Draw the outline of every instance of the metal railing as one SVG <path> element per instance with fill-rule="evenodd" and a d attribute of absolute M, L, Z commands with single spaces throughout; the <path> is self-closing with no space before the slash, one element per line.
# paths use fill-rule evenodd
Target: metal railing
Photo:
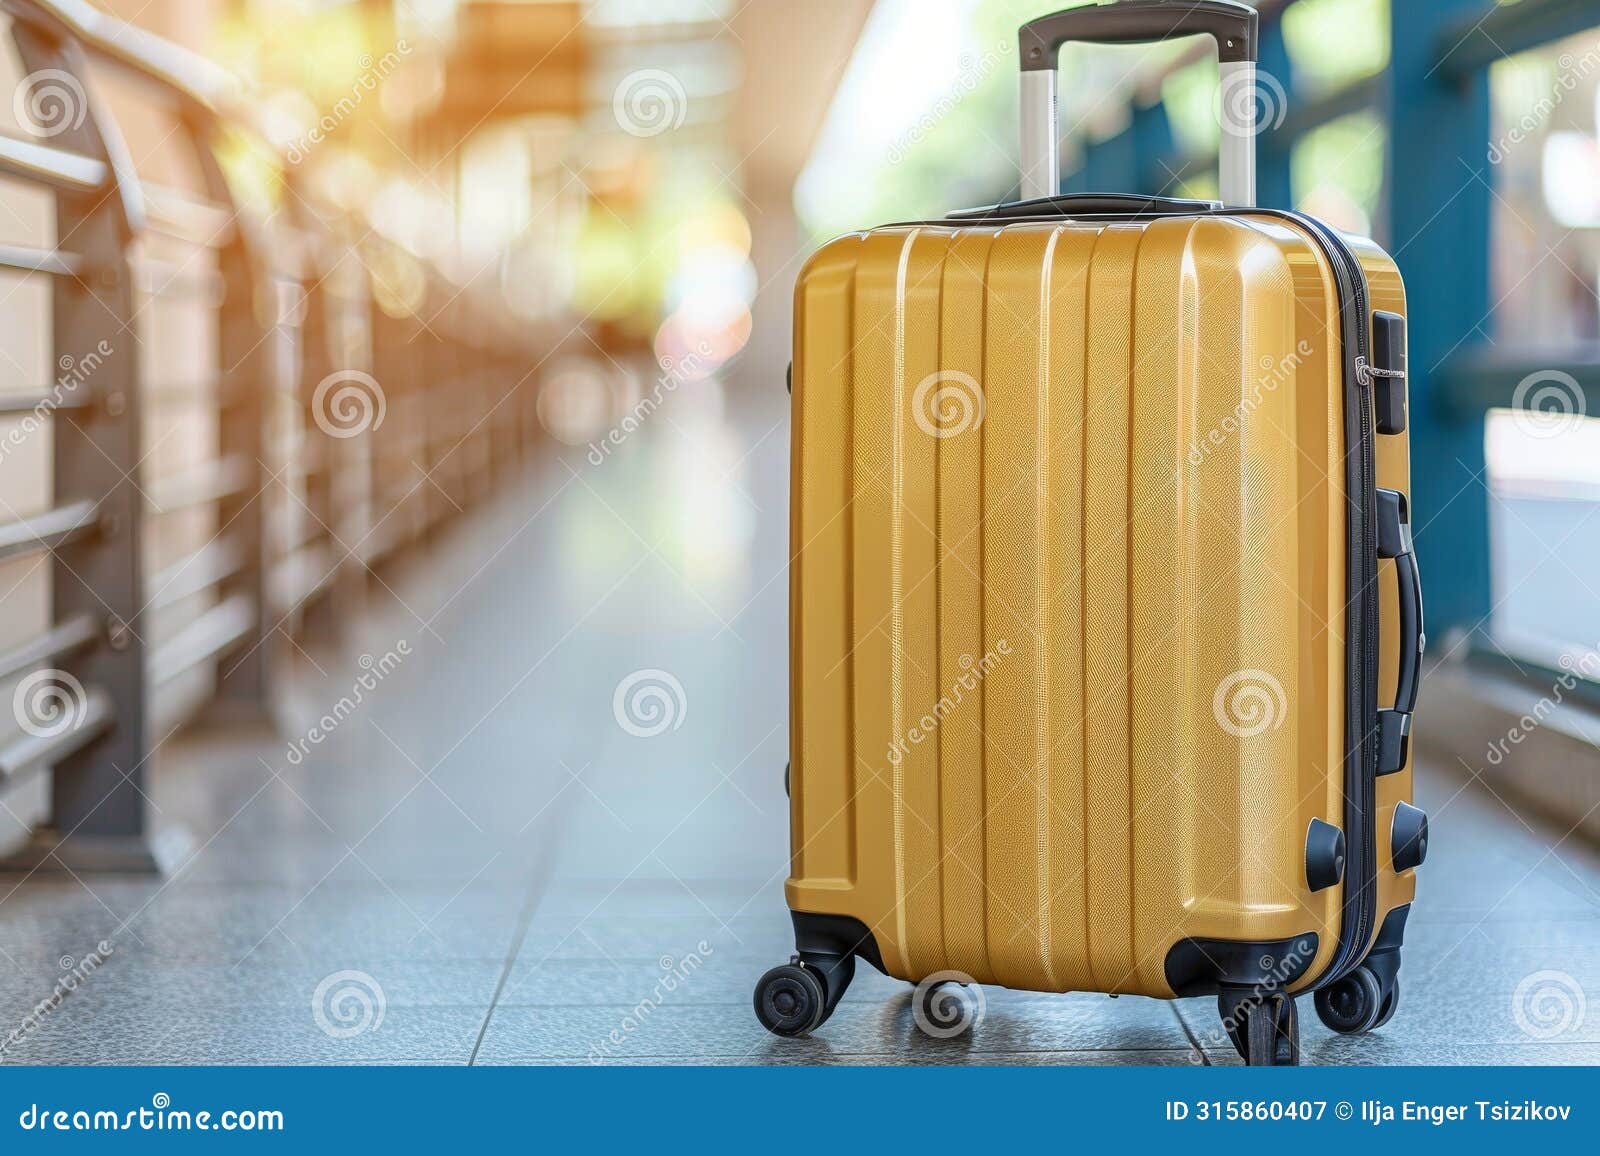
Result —
<path fill-rule="evenodd" d="M 0 504 L 0 560 L 43 551 L 51 555 L 51 618 L 45 631 L 0 654 L 0 680 L 19 679 L 14 700 L 21 733 L 0 745 L 0 791 L 28 773 L 50 773 L 49 820 L 3 866 L 33 870 L 152 869 L 144 783 L 155 744 L 201 708 L 268 714 L 289 640 L 326 634 L 364 599 L 371 569 L 488 495 L 517 469 L 531 435 L 527 391 L 542 350 L 490 300 L 395 250 L 366 224 L 317 207 L 284 166 L 282 206 L 265 219 L 245 207 L 219 157 L 225 134 L 251 131 L 227 75 L 204 60 L 75 0 L 0 0 L 27 78 L 64 77 L 68 96 L 85 103 L 39 140 L 0 135 L 0 177 L 50 191 L 55 205 L 57 244 L 0 246 L 0 273 L 50 280 L 52 363 L 76 369 L 56 383 L 0 399 L 0 421 L 20 421 L 52 443 L 52 505 L 23 516 Z M 108 70 L 128 79 L 179 123 L 197 162 L 202 189 L 185 191 L 142 180 L 95 77 Z M 139 357 L 147 311 L 164 303 L 205 313 L 219 369 L 202 380 L 168 380 Z M 148 479 L 146 437 L 171 413 L 202 414 L 215 439 L 202 459 Z M 424 267 L 428 292 L 401 310 L 371 287 L 396 258 Z M 193 517 L 202 528 L 203 545 L 155 557 L 150 546 L 173 520 Z M 0 499 L 7 495 L 6 462 L 0 459 Z"/>

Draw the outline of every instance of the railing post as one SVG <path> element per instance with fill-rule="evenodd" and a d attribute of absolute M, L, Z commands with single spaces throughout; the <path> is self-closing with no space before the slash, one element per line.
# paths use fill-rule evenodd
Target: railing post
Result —
<path fill-rule="evenodd" d="M 456 360 L 453 339 L 439 331 L 446 318 L 436 316 L 430 323 L 435 332 L 425 334 L 425 375 L 423 383 L 425 423 L 425 444 L 422 463 L 429 480 L 425 482 L 428 536 L 431 542 L 439 528 L 461 503 L 461 497 L 450 483 L 451 476 L 460 466 L 451 453 L 459 428 L 461 412 L 457 405 L 460 399 L 454 387 Z"/>
<path fill-rule="evenodd" d="M 491 421 L 492 437 L 492 479 L 496 490 L 514 479 L 518 457 L 519 425 L 515 370 L 505 347 L 507 333 L 504 325 L 495 327 L 489 350 L 485 356 L 485 372 L 490 382 L 490 402 L 496 407 Z"/>
<path fill-rule="evenodd" d="M 467 384 L 474 402 L 471 472 L 467 488 L 469 496 L 474 503 L 481 503 L 492 497 L 495 489 L 494 453 L 495 425 L 498 415 L 494 405 L 493 377 L 486 354 L 487 328 L 482 317 L 472 317 L 468 339 L 462 346 L 462 379 Z"/>
<path fill-rule="evenodd" d="M 62 672 L 78 685 L 102 688 L 114 705 L 114 725 L 54 765 L 48 824 L 2 866 L 33 871 L 155 870 L 149 845 L 144 784 L 147 757 L 145 646 L 136 629 L 144 601 L 142 582 L 141 387 L 129 243 L 142 218 L 140 192 L 118 130 L 106 109 L 90 94 L 82 123 L 65 125 L 52 144 L 106 162 L 111 184 L 101 195 L 57 197 L 57 244 L 82 254 L 88 265 L 79 277 L 56 277 L 52 301 L 55 366 L 62 370 L 96 361 L 82 383 L 93 390 L 91 405 L 76 409 L 59 408 L 53 416 L 55 501 L 86 499 L 98 503 L 99 530 L 54 548 L 51 610 L 57 623 L 85 615 L 103 628 L 99 641 L 65 662 Z M 58 69 L 76 78 L 87 95 L 88 69 L 77 45 L 17 19 L 11 31 L 26 71 Z"/>
<path fill-rule="evenodd" d="M 337 364 L 358 367 L 371 374 L 376 384 L 370 407 L 371 420 L 362 436 L 344 440 L 338 473 L 332 491 L 335 513 L 341 520 L 331 523 L 354 556 L 345 560 L 341 590 L 335 595 L 345 599 L 343 610 L 358 612 L 367 606 L 367 561 L 373 543 L 369 540 L 379 513 L 379 497 L 375 490 L 375 463 L 389 419 L 389 403 L 386 385 L 376 375 L 370 289 L 356 253 L 341 233 L 337 242 L 338 252 L 331 262 L 338 275 L 336 279 L 326 279 L 330 359 Z"/>
<path fill-rule="evenodd" d="M 376 294 L 368 308 L 372 319 L 372 373 L 386 396 L 387 414 L 372 447 L 370 484 L 373 500 L 371 556 L 375 565 L 415 538 L 420 530 L 418 509 L 425 509 L 427 482 L 421 480 L 415 463 L 425 454 L 427 429 L 422 382 L 425 376 L 421 335 L 412 317 L 397 317 L 385 309 Z"/>
<path fill-rule="evenodd" d="M 341 278 L 342 260 L 334 258 L 308 271 L 304 321 L 300 330 L 303 352 L 299 402 L 305 444 L 314 451 L 314 468 L 307 472 L 304 500 L 328 546 L 321 590 L 300 611 L 306 634 L 325 638 L 365 604 L 365 561 L 370 543 L 364 541 L 377 517 L 373 488 L 375 446 L 393 420 L 386 384 L 373 373 L 372 343 L 363 325 L 354 322 L 356 303 Z M 308 219 L 301 227 L 314 227 Z"/>
<path fill-rule="evenodd" d="M 352 373 L 360 367 L 341 363 L 334 357 L 324 271 L 314 266 L 304 270 L 304 317 L 299 331 L 302 354 L 296 401 L 301 431 L 300 450 L 309 455 L 304 468 L 303 516 L 314 521 L 311 538 L 327 537 L 328 552 L 320 567 L 335 572 L 319 592 L 313 592 L 294 614 L 307 638 L 326 639 L 332 636 L 335 620 L 334 603 L 346 571 L 335 491 L 351 443 L 365 436 L 377 411 L 369 404 L 372 400 Z M 308 549 L 310 540 L 297 546 L 296 551 Z"/>
<path fill-rule="evenodd" d="M 257 224 L 240 210 L 209 146 L 209 133 L 201 124 L 192 123 L 210 197 L 235 210 L 234 228 L 218 256 L 224 294 L 218 317 L 218 353 L 221 369 L 218 385 L 218 457 L 238 456 L 256 470 L 256 482 L 247 491 L 219 502 L 217 519 L 225 537 L 240 546 L 244 564 L 218 587 L 219 599 L 244 596 L 254 612 L 254 627 L 236 648 L 218 658 L 218 685 L 210 711 L 224 719 L 255 719 L 269 714 L 273 652 L 265 539 L 270 455 L 265 444 L 272 384 L 292 369 L 293 350 L 283 343 L 274 284 L 260 269 L 260 255 L 265 246 Z"/>

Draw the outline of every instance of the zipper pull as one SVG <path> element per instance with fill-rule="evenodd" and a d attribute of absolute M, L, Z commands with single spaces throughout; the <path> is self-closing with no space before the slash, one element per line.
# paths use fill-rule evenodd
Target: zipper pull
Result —
<path fill-rule="evenodd" d="M 1377 378 L 1390 379 L 1402 379 L 1407 376 L 1404 371 L 1371 366 L 1364 355 L 1358 355 L 1355 361 L 1355 367 L 1358 383 L 1364 387 L 1370 387 Z"/>

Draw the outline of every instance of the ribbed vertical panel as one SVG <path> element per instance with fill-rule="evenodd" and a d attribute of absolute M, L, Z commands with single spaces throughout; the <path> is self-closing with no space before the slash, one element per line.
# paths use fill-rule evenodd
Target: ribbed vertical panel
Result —
<path fill-rule="evenodd" d="M 1160 981 L 1162 964 L 1173 939 L 1168 912 L 1156 915 L 1161 934 L 1150 936 L 1142 908 L 1171 881 L 1140 878 L 1138 865 L 1170 861 L 1182 873 L 1195 848 L 1197 804 L 1188 785 L 1196 744 L 1196 720 L 1189 706 L 1198 699 L 1194 676 L 1198 597 L 1194 562 L 1195 520 L 1193 465 L 1188 456 L 1197 439 L 1194 417 L 1201 382 L 1215 377 L 1203 364 L 1196 340 L 1199 307 L 1190 222 L 1166 221 L 1152 224 L 1137 263 L 1134 315 L 1141 341 L 1132 375 L 1129 494 L 1139 537 L 1131 544 L 1129 581 L 1136 594 L 1130 605 L 1131 720 L 1130 729 L 1131 863 L 1130 917 L 1134 935 L 1130 951 L 1141 991 Z M 1229 355 L 1224 348 L 1217 359 L 1225 363 Z"/>
<path fill-rule="evenodd" d="M 1192 670 L 1184 783 L 1206 783 L 1183 810 L 1171 804 L 1172 826 L 1189 831 L 1176 887 L 1193 922 L 1293 909 L 1285 899 L 1304 883 L 1303 852 L 1309 783 L 1325 786 L 1333 761 L 1325 757 L 1309 767 L 1297 748 L 1302 706 L 1315 711 L 1324 694 L 1304 695 L 1299 683 L 1302 638 L 1324 648 L 1329 614 L 1307 616 L 1305 601 L 1316 589 L 1300 569 L 1298 519 L 1313 512 L 1302 506 L 1301 454 L 1297 451 L 1293 367 L 1295 320 L 1292 269 L 1251 236 L 1220 222 L 1197 222 L 1191 229 L 1187 262 L 1193 278 L 1194 324 L 1184 349 L 1200 359 L 1193 426 L 1207 450 L 1187 469 L 1184 518 L 1192 527 L 1188 550 L 1193 559 Z M 1326 752 L 1329 735 L 1318 720 L 1319 746 Z M 1327 564 L 1307 556 L 1318 570 Z"/>
<path fill-rule="evenodd" d="M 1325 780 L 1330 761 L 1308 768 L 1300 747 L 1301 727 L 1322 728 L 1315 714 L 1326 696 L 1316 691 L 1312 638 L 1303 635 L 1300 553 L 1301 518 L 1315 516 L 1301 503 L 1309 489 L 1303 477 L 1318 471 L 1303 470 L 1296 418 L 1298 395 L 1292 380 L 1277 389 L 1266 386 L 1290 360 L 1296 329 L 1291 270 L 1281 263 L 1251 279 L 1258 303 L 1242 324 L 1215 323 L 1197 336 L 1203 348 L 1225 350 L 1222 341 L 1232 339 L 1238 356 L 1231 367 L 1252 412 L 1240 436 L 1239 472 L 1232 482 L 1234 531 L 1237 542 L 1239 671 L 1261 671 L 1238 684 L 1252 686 L 1260 712 L 1239 738 L 1231 779 L 1239 785 L 1237 871 L 1232 884 L 1212 885 L 1207 895 L 1260 909 L 1280 900 L 1289 884 L 1304 884 L 1305 821 L 1300 813 L 1309 781 Z M 1233 263 L 1236 270 L 1249 269 L 1242 245 Z M 1261 728 L 1255 719 L 1270 716 L 1270 725 Z M 1236 272 L 1241 297 L 1244 291 L 1243 274 Z"/>
<path fill-rule="evenodd" d="M 1039 821 L 1041 735 L 1048 727 L 1049 703 L 1039 677 L 1047 665 L 1048 643 L 1042 636 L 1039 610 L 1045 596 L 1041 581 L 1043 544 L 1038 533 L 1042 483 L 1037 426 L 1044 384 L 1040 379 L 1042 341 L 1046 333 L 1038 303 L 1047 271 L 1040 258 L 1057 230 L 1033 228 L 1008 229 L 991 246 L 986 311 L 983 495 L 985 526 L 982 570 L 986 643 L 1006 642 L 1011 653 L 985 677 L 985 701 L 1001 707 L 985 714 L 986 845 L 990 849 L 988 926 L 991 961 L 1000 982 L 1025 987 L 1047 966 L 1040 912 L 1050 898 L 1039 870 L 1041 841 L 1049 838 Z"/>
<path fill-rule="evenodd" d="M 1034 534 L 1038 547 L 1035 559 L 1034 617 L 1039 643 L 1033 652 L 1034 673 L 1041 704 L 1035 720 L 1033 771 L 1035 868 L 1037 877 L 1035 919 L 1039 932 L 1040 964 L 1050 986 L 1058 986 L 1053 957 L 1053 885 L 1050 875 L 1053 823 L 1051 813 L 1051 779 L 1052 727 L 1064 712 L 1052 709 L 1057 690 L 1051 678 L 1054 632 L 1049 556 L 1055 518 L 1054 472 L 1048 466 L 1056 433 L 1052 354 L 1055 254 L 1064 228 L 1052 230 L 1042 253 L 1036 308 L 1040 318 L 1037 358 L 1033 512 Z"/>
<path fill-rule="evenodd" d="M 905 578 L 898 523 L 897 489 L 901 480 L 903 442 L 899 329 L 901 264 L 912 238 L 908 231 L 873 233 L 864 241 L 856 285 L 852 383 L 856 450 L 853 458 L 852 563 L 857 573 L 871 579 L 854 581 L 853 636 L 849 659 L 855 667 L 853 680 L 858 788 L 855 796 L 862 836 L 857 851 L 863 874 L 889 883 L 893 900 L 876 923 L 890 922 L 885 940 L 899 948 L 898 966 L 909 971 L 904 928 L 903 812 L 899 789 L 904 771 L 890 765 L 888 753 L 905 734 L 902 654 L 896 645 L 904 630 L 900 610 Z"/>
<path fill-rule="evenodd" d="M 853 408 L 854 291 L 860 238 L 845 238 L 811 270 L 797 303 L 795 383 L 798 425 L 795 439 L 794 492 L 798 497 L 797 547 L 791 572 L 792 641 L 797 657 L 793 723 L 799 741 L 791 769 L 792 839 L 795 875 L 843 888 L 857 881 L 857 773 L 853 665 L 848 659 L 853 639 L 855 569 L 848 563 L 853 537 L 854 435 Z"/>
<path fill-rule="evenodd" d="M 1083 617 L 1086 682 L 1083 692 L 1087 904 L 1087 940 L 1095 988 L 1115 992 L 1125 990 L 1133 966 L 1131 913 L 1132 895 L 1129 713 L 1130 589 L 1129 435 L 1134 338 L 1132 314 L 1135 264 L 1144 229 L 1117 225 L 1106 229 L 1097 247 L 1089 284 L 1089 314 L 1092 319 L 1087 346 L 1090 397 L 1085 424 Z"/>
<path fill-rule="evenodd" d="M 1100 230 L 1076 226 L 1062 233 L 1056 246 L 1051 284 L 1050 383 L 1050 437 L 1040 463 L 1048 493 L 1045 588 L 1047 595 L 1044 636 L 1048 639 L 1046 680 L 1054 697 L 1046 772 L 1048 791 L 1049 855 L 1047 871 L 1052 929 L 1049 951 L 1056 964 L 1055 980 L 1063 987 L 1088 988 L 1089 962 L 1083 915 L 1086 900 L 1085 833 L 1081 803 L 1084 796 L 1084 732 L 1081 708 L 1085 676 L 1083 615 L 1085 414 L 1092 403 L 1086 351 L 1090 321 L 1088 286 Z"/>
<path fill-rule="evenodd" d="M 896 550 L 899 560 L 896 649 L 901 701 L 902 759 L 892 765 L 899 811 L 895 824 L 899 848 L 901 932 L 913 970 L 921 975 L 942 969 L 945 956 L 941 896 L 945 863 L 941 843 L 940 750 L 936 735 L 942 727 L 940 703 L 948 691 L 939 676 L 937 453 L 940 411 L 932 407 L 940 379 L 940 288 L 947 233 L 922 229 L 908 238 L 900 260 L 896 329 L 900 428 L 895 511 Z"/>
<path fill-rule="evenodd" d="M 937 440 L 939 685 L 947 691 L 959 687 L 959 703 L 944 719 L 938 731 L 941 845 L 945 859 L 943 874 L 943 935 L 946 954 L 940 968 L 989 969 L 985 836 L 985 685 L 980 664 L 991 645 L 986 626 L 980 577 L 985 530 L 981 520 L 985 426 L 992 418 L 986 403 L 979 418 L 987 327 L 985 276 L 994 233 L 966 230 L 951 237 L 942 272 L 939 362 L 951 385 L 972 394 L 970 382 L 979 387 L 965 409 L 952 410 L 955 421 L 966 420 L 966 428 Z"/>

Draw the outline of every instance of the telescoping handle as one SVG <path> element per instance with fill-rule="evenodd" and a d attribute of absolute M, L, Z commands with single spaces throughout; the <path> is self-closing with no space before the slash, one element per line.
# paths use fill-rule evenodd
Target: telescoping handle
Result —
<path fill-rule="evenodd" d="M 1037 18 L 1019 29 L 1019 59 L 1022 71 L 1021 96 L 1021 196 L 1025 200 L 1059 193 L 1059 132 L 1056 77 L 1059 49 L 1067 42 L 1112 43 L 1146 43 L 1197 34 L 1210 34 L 1217 43 L 1221 68 L 1222 106 L 1220 151 L 1220 192 L 1226 205 L 1249 207 L 1255 205 L 1255 158 L 1254 135 L 1258 16 L 1254 9 L 1232 0 L 1119 0 L 1115 3 L 1088 5 Z"/>

